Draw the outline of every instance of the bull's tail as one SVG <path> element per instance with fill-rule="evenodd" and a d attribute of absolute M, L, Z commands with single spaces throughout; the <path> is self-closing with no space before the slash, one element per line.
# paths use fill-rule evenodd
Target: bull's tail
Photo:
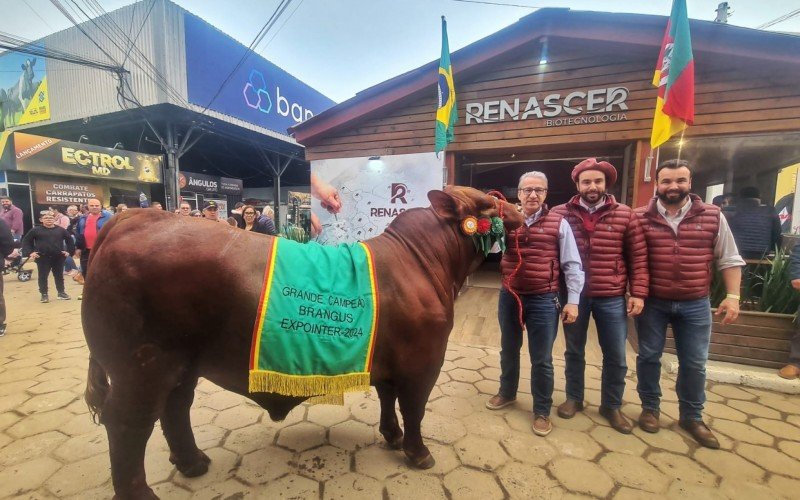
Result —
<path fill-rule="evenodd" d="M 102 411 L 110 388 L 106 372 L 102 367 L 95 359 L 90 357 L 85 398 L 92 418 L 95 423 L 99 423 L 102 418 Z"/>

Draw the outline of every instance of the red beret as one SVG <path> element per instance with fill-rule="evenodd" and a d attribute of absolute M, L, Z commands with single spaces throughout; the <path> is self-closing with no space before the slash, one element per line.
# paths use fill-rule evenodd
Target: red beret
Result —
<path fill-rule="evenodd" d="M 606 184 L 609 188 L 614 185 L 617 179 L 617 170 L 613 165 L 605 161 L 598 162 L 595 158 L 588 158 L 574 167 L 572 172 L 571 177 L 574 182 L 578 182 L 578 179 L 581 173 L 590 170 L 596 170 L 602 172 L 606 178 Z"/>

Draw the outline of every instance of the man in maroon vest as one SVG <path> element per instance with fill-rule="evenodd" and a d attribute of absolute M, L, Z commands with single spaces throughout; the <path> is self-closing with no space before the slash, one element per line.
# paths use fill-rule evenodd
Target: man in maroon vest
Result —
<path fill-rule="evenodd" d="M 485 405 L 491 410 L 497 410 L 514 403 L 518 389 L 522 340 L 522 327 L 519 317 L 523 316 L 528 335 L 528 342 L 531 361 L 531 390 L 534 406 L 533 432 L 541 436 L 549 434 L 552 429 L 550 414 L 554 381 L 553 374 L 552 351 L 557 332 L 560 307 L 558 295 L 560 277 L 563 272 L 568 292 L 568 299 L 561 315 L 565 324 L 574 322 L 578 314 L 578 303 L 584 280 L 580 258 L 570 226 L 560 215 L 548 210 L 544 203 L 547 193 L 547 178 L 543 173 L 534 171 L 521 175 L 518 194 L 526 220 L 522 227 L 507 235 L 507 249 L 501 262 L 503 285 L 499 296 L 498 315 L 501 330 L 501 363 L 500 390 Z M 522 305 L 521 315 L 516 293 Z"/>
<path fill-rule="evenodd" d="M 680 425 L 701 445 L 710 448 L 719 448 L 719 442 L 701 418 L 705 397 L 705 370 L 711 333 L 712 318 L 709 301 L 709 295 L 714 263 L 721 274 L 727 293 L 716 313 L 723 316 L 722 323 L 727 324 L 736 320 L 739 312 L 739 294 L 743 261 L 738 252 L 732 233 L 718 207 L 704 203 L 697 195 L 691 194 L 691 173 L 688 162 L 681 160 L 669 160 L 658 166 L 656 172 L 657 194 L 646 207 L 637 208 L 635 212 L 642 224 L 647 242 L 650 277 L 649 297 L 641 314 L 636 320 L 639 348 L 637 359 L 638 391 L 642 404 L 639 426 L 645 431 L 654 433 L 659 431 L 660 375 L 660 360 L 665 344 L 667 324 L 672 326 L 679 365 L 676 390 L 679 401 Z"/>
<path fill-rule="evenodd" d="M 616 183 L 617 172 L 614 166 L 607 162 L 589 158 L 576 165 L 571 174 L 579 193 L 567 203 L 554 208 L 553 212 L 560 214 L 568 221 L 575 236 L 587 281 L 580 300 L 577 322 L 564 325 L 566 346 L 565 359 L 566 392 L 567 400 L 558 407 L 558 415 L 563 418 L 571 418 L 584 407 L 585 348 L 590 314 L 594 317 L 599 342 L 603 355 L 600 414 L 606 418 L 614 429 L 625 434 L 632 433 L 632 424 L 621 412 L 622 400 L 627 372 L 626 356 L 627 316 L 637 316 L 641 311 L 648 293 L 649 280 L 647 260 L 647 248 L 640 223 L 630 207 L 617 203 L 613 196 L 605 192 Z M 631 295 L 626 304 L 625 294 L 629 284 Z"/>

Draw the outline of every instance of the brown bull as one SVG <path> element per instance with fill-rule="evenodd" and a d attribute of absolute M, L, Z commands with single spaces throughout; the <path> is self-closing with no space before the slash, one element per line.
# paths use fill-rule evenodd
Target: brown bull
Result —
<path fill-rule="evenodd" d="M 153 210 L 131 210 L 116 217 L 103 228 L 94 249 L 84 291 L 83 328 L 91 354 L 86 393 L 87 404 L 108 430 L 113 486 L 118 498 L 155 498 L 145 479 L 144 458 L 146 444 L 158 418 L 170 449 L 170 461 L 187 477 L 206 473 L 210 459 L 196 446 L 190 423 L 190 409 L 200 375 L 224 388 L 249 398 L 267 410 L 273 420 L 281 420 L 305 398 L 248 392 L 248 365 L 252 334 L 271 238 L 227 226 Z M 466 277 L 484 260 L 469 238 L 460 231 L 460 222 L 467 216 L 497 217 L 501 207 L 507 231 L 522 225 L 522 217 L 513 206 L 470 188 L 452 187 L 428 193 L 432 208 L 408 210 L 397 217 L 383 234 L 366 242 L 374 257 L 379 291 L 379 319 L 370 383 L 376 387 L 381 403 L 380 431 L 390 445 L 403 450 L 413 466 L 430 468 L 435 462 L 421 438 L 420 427 L 428 397 L 440 372 L 453 319 L 455 298 Z M 405 435 L 399 425 L 395 410 L 397 400 L 403 416 Z"/>

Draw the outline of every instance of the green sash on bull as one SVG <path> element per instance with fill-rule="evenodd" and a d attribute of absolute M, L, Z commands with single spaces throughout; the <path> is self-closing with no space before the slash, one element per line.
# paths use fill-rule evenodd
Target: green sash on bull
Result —
<path fill-rule="evenodd" d="M 302 244 L 283 238 L 275 238 L 270 253 L 253 334 L 249 378 L 249 392 L 273 392 L 290 396 L 327 397 L 340 395 L 348 391 L 369 390 L 370 373 L 377 319 L 377 289 L 373 261 L 369 248 L 363 243 L 330 247 L 314 243 Z"/>

